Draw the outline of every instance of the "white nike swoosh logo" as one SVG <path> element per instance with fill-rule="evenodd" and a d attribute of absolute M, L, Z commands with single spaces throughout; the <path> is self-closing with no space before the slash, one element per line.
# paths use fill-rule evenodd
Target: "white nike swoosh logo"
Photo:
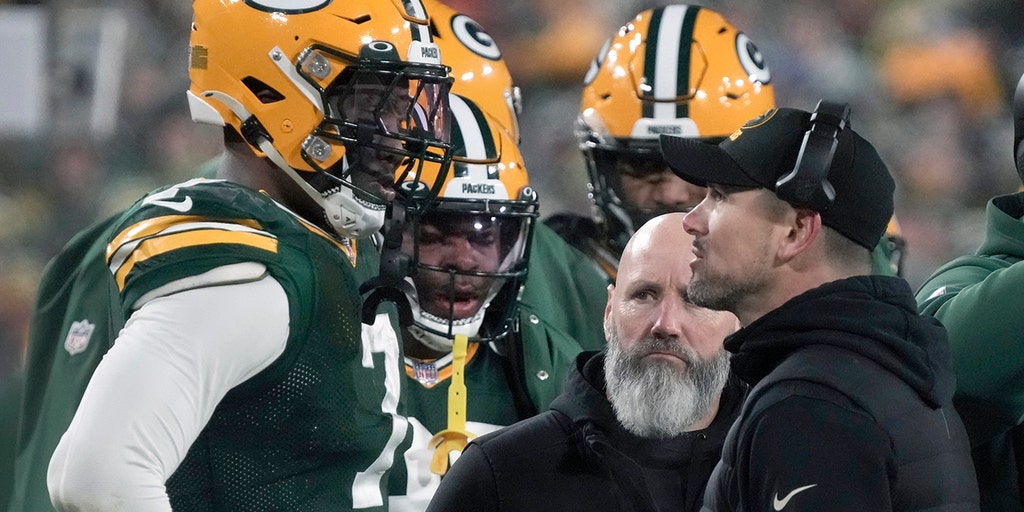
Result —
<path fill-rule="evenodd" d="M 144 201 L 147 203 L 168 208 L 182 213 L 192 209 L 192 201 L 191 197 L 186 197 L 182 200 L 178 201 L 173 201 L 161 199 L 152 199 Z"/>
<path fill-rule="evenodd" d="M 806 486 L 800 487 L 793 490 L 780 500 L 778 494 L 775 495 L 773 499 L 773 509 L 777 512 L 782 511 L 793 497 L 797 494 L 808 489 L 815 487 L 818 484 L 812 484 Z"/>

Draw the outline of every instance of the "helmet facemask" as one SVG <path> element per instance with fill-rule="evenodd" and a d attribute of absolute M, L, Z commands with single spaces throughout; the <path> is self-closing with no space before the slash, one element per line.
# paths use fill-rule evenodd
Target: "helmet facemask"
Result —
<path fill-rule="evenodd" d="M 452 164 L 441 191 L 427 212 L 409 215 L 402 247 L 415 268 L 413 276 L 406 280 L 406 293 L 413 306 L 414 325 L 407 331 L 424 345 L 438 352 L 450 350 L 454 334 L 465 334 L 473 341 L 492 341 L 505 337 L 510 330 L 516 310 L 515 296 L 526 274 L 532 228 L 537 215 L 537 194 L 529 184 L 522 158 L 508 131 L 469 99 L 453 94 L 449 98 L 452 110 Z M 429 180 L 433 165 L 426 169 Z"/>
<path fill-rule="evenodd" d="M 324 218 L 308 218 L 343 237 L 366 237 L 378 232 L 394 193 L 395 168 L 411 174 L 426 161 L 439 162 L 439 176 L 447 171 L 448 125 L 447 93 L 452 81 L 429 34 L 428 15 L 417 0 L 400 2 L 319 2 L 298 10 L 281 9 L 258 2 L 197 2 L 194 6 L 189 58 L 189 104 L 193 121 L 231 127 L 247 141 L 257 156 L 266 158 L 286 174 L 323 214 Z M 431 182 L 419 196 L 428 199 L 436 190 Z M 305 204 L 288 204 L 302 212 L 312 211 Z"/>
<path fill-rule="evenodd" d="M 689 210 L 703 198 L 700 187 L 676 182 L 678 180 L 662 157 L 655 140 L 626 139 L 607 146 L 589 141 L 582 144 L 591 188 L 591 197 L 595 210 L 595 219 L 607 238 L 609 244 L 617 253 L 621 253 L 632 234 L 647 221 L 662 214 Z M 690 192 L 685 196 L 677 194 L 670 198 L 655 201 L 650 198 L 640 198 L 645 190 L 670 186 L 676 188 L 684 188 Z"/>
<path fill-rule="evenodd" d="M 452 80 L 438 73 L 436 66 L 425 66 L 400 62 L 391 43 L 377 41 L 364 46 L 358 65 L 347 67 L 323 93 L 325 106 L 323 120 L 302 143 L 301 156 L 315 173 L 306 180 L 322 195 L 328 221 L 341 230 L 352 232 L 351 226 L 340 226 L 333 219 L 331 208 L 336 207 L 346 211 L 349 219 L 354 219 L 361 232 L 375 232 L 382 226 L 387 205 L 395 198 L 397 181 L 418 189 L 417 199 L 427 200 L 436 194 L 440 184 L 417 182 L 423 163 L 430 162 L 440 167 L 442 177 L 449 166 L 448 90 Z M 299 74 L 310 78 L 329 61 L 324 57 L 332 51 L 327 48 L 311 48 L 300 61 Z M 369 54 L 378 54 L 371 60 L 365 56 Z M 422 201 L 413 206 L 423 207 Z"/>
<path fill-rule="evenodd" d="M 511 331 L 516 296 L 526 274 L 532 225 L 537 215 L 535 195 L 529 188 L 521 201 L 465 200 L 443 200 L 437 208 L 409 223 L 403 249 L 411 255 L 417 271 L 406 280 L 406 293 L 413 307 L 414 324 L 409 330 L 414 337 L 429 348 L 439 351 L 450 351 L 454 334 L 464 334 L 474 341 L 490 342 L 503 338 Z"/>

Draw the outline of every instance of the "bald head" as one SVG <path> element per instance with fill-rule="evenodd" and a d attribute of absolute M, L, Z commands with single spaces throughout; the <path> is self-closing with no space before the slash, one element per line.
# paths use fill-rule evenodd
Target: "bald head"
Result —
<path fill-rule="evenodd" d="M 665 271 L 680 272 L 685 274 L 684 282 L 689 280 L 691 273 L 689 266 L 693 237 L 683 229 L 683 219 L 686 214 L 682 212 L 674 212 L 655 217 L 641 226 L 629 241 L 624 249 L 619 265 L 616 284 L 621 284 L 628 274 L 639 271 L 654 271 L 660 269 Z"/>
<path fill-rule="evenodd" d="M 724 338 L 738 327 L 737 321 L 731 313 L 714 311 L 694 305 L 688 295 L 693 237 L 683 229 L 684 213 L 668 213 L 652 219 L 640 227 L 626 246 L 621 259 L 615 284 L 610 286 L 604 326 L 608 344 L 608 352 L 605 363 L 608 396 L 619 419 L 627 429 L 641 436 L 671 437 L 687 431 L 706 427 L 715 416 L 720 393 L 728 377 L 729 363 L 723 348 Z"/>

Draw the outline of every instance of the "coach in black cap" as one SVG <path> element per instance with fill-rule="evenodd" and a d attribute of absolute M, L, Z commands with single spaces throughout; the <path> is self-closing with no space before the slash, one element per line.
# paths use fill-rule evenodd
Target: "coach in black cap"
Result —
<path fill-rule="evenodd" d="M 978 510 L 977 487 L 963 424 L 950 403 L 954 388 L 945 330 L 937 321 L 919 315 L 910 287 L 901 278 L 871 275 L 870 250 L 882 236 L 893 211 L 893 177 L 871 144 L 852 130 L 847 106 L 822 101 L 813 113 L 794 109 L 774 109 L 751 121 L 718 145 L 663 135 L 660 142 L 665 159 L 681 178 L 709 188 L 706 198 L 684 218 L 683 227 L 694 237 L 688 298 L 698 305 L 735 313 L 744 327 L 726 340 L 734 372 L 752 387 L 740 416 L 726 441 L 722 458 L 709 483 L 704 502 L 707 510 L 841 511 L 886 510 Z"/>

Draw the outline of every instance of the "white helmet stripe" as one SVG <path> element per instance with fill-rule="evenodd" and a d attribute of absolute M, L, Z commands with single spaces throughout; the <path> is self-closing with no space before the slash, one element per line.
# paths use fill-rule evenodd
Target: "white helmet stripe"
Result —
<path fill-rule="evenodd" d="M 416 18 L 426 20 L 428 17 L 426 9 L 420 0 L 403 0 L 402 3 L 407 14 Z M 432 39 L 428 25 L 419 23 L 409 23 L 413 30 L 412 37 L 413 41 L 427 42 L 431 42 Z"/>
<path fill-rule="evenodd" d="M 483 160 L 488 158 L 487 151 L 488 145 L 477 121 L 475 114 L 463 98 L 452 93 L 449 97 L 451 110 L 464 144 L 466 158 L 472 160 Z"/>
<path fill-rule="evenodd" d="M 657 99 L 666 99 L 678 97 L 678 84 L 681 42 L 682 28 L 687 12 L 691 7 L 684 5 L 672 5 L 665 7 L 662 14 L 656 43 L 657 51 L 655 66 L 654 81 L 652 89 L 653 97 Z M 677 115 L 676 104 L 672 102 L 655 102 L 653 114 L 654 119 L 675 119 Z M 684 59 L 687 64 L 690 59 Z"/>

